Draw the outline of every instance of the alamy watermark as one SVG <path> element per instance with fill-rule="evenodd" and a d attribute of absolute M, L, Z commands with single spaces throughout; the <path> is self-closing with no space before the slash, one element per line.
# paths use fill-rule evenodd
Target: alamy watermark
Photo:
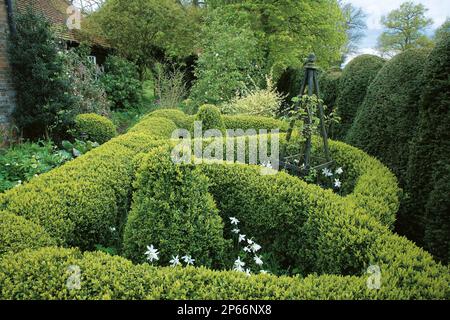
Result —
<path fill-rule="evenodd" d="M 194 123 L 193 137 L 188 129 L 177 129 L 172 134 L 172 139 L 179 139 L 179 143 L 173 148 L 171 155 L 172 161 L 177 164 L 182 163 L 192 163 L 196 164 L 207 163 L 223 163 L 228 164 L 239 163 L 246 164 L 261 165 L 261 174 L 268 175 L 276 174 L 279 169 L 279 129 L 273 129 L 269 132 L 265 129 L 256 130 L 252 129 L 245 130 L 241 129 L 229 129 L 225 131 L 225 136 L 221 130 L 215 129 L 210 129 L 203 132 L 203 128 L 201 120 Z"/>
<path fill-rule="evenodd" d="M 381 287 L 381 270 L 379 266 L 377 265 L 370 265 L 367 270 L 367 273 L 371 275 L 367 278 L 367 285 L 368 289 L 375 290 L 379 290 Z"/>

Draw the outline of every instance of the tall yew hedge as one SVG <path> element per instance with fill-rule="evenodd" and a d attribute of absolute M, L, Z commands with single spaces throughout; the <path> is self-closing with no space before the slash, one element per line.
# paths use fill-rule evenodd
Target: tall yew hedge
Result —
<path fill-rule="evenodd" d="M 407 174 L 408 191 L 410 195 L 407 208 L 409 216 L 405 217 L 407 223 L 414 221 L 421 221 L 418 237 L 423 236 L 424 247 L 439 259 L 445 262 L 449 262 L 450 252 L 450 169 L 450 64 L 450 38 L 447 38 L 438 43 L 430 55 L 425 66 L 424 73 L 425 84 L 422 90 L 423 94 L 419 106 L 419 112 L 418 131 L 412 145 Z"/>
<path fill-rule="evenodd" d="M 340 116 L 341 120 L 340 124 L 335 131 L 335 137 L 339 139 L 343 139 L 350 127 L 366 95 L 367 89 L 372 81 L 376 76 L 378 72 L 383 66 L 385 62 L 384 59 L 377 56 L 364 54 L 366 55 L 361 55 L 350 61 L 343 71 L 340 81 L 339 88 L 339 92 L 336 103 L 338 116 Z"/>

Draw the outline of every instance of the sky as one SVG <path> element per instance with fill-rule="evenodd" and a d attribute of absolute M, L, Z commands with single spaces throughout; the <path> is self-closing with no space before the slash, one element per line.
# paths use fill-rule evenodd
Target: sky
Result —
<path fill-rule="evenodd" d="M 367 15 L 367 24 L 366 37 L 359 43 L 360 50 L 359 54 L 366 53 L 376 54 L 376 50 L 373 49 L 376 45 L 378 36 L 382 33 L 382 25 L 380 24 L 380 20 L 383 15 L 387 15 L 392 10 L 399 8 L 402 3 L 407 0 L 346 0 L 345 2 L 351 3 L 356 6 L 362 8 Z M 450 17 L 450 0 L 412 0 L 412 2 L 422 4 L 429 9 L 427 16 L 433 20 L 435 24 L 427 31 L 431 36 L 435 29 L 445 22 L 447 16 Z"/>

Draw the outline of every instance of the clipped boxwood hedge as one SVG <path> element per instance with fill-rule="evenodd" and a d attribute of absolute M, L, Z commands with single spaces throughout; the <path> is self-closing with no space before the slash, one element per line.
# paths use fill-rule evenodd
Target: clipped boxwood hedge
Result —
<path fill-rule="evenodd" d="M 168 264 L 173 256 L 183 256 L 188 254 L 195 258 L 196 264 L 210 267 L 219 265 L 226 243 L 223 237 L 223 223 L 212 197 L 208 192 L 208 179 L 198 168 L 193 170 L 189 165 L 174 165 L 170 157 L 170 148 L 162 147 L 153 150 L 145 157 L 141 161 L 134 184 L 133 202 L 125 228 L 123 250 L 123 255 L 135 262 L 144 262 L 146 247 L 150 244 L 154 245 L 161 253 L 159 263 Z"/>
<path fill-rule="evenodd" d="M 163 144 L 155 139 L 159 137 L 169 137 L 176 126 L 169 120 L 161 118 L 149 118 L 142 122 L 132 129 L 132 133 L 114 139 L 84 155 L 32 180 L 27 184 L 10 190 L 0 196 L 0 208 L 7 212 L 21 216 L 43 227 L 48 234 L 54 238 L 57 243 L 62 245 L 77 246 L 83 249 L 93 249 L 96 244 L 106 244 L 115 236 L 110 230 L 115 227 L 120 234 L 129 204 L 134 168 L 130 160 L 139 152 L 148 151 L 152 147 Z"/>
<path fill-rule="evenodd" d="M 116 128 L 112 121 L 105 117 L 100 115 L 91 113 L 92 114 L 80 114 L 75 117 L 75 134 L 77 138 L 83 138 L 83 140 L 88 140 L 102 144 L 108 141 L 117 135 Z"/>
<path fill-rule="evenodd" d="M 222 116 L 226 129 L 241 129 L 243 130 L 254 129 L 257 131 L 261 129 L 271 130 L 274 129 L 278 129 L 282 132 L 286 132 L 290 126 L 288 122 L 271 118 L 256 116 L 239 115 L 235 116 L 229 116 L 225 115 Z"/>
<path fill-rule="evenodd" d="M 398 204 L 396 179 L 382 164 L 357 149 L 344 144 L 330 142 L 334 159 L 343 166 L 348 178 L 345 198 L 283 173 L 272 176 L 260 176 L 260 167 L 244 165 L 200 165 L 200 169 L 208 177 L 211 184 L 209 191 L 215 199 L 224 217 L 233 214 L 240 218 L 243 227 L 248 228 L 262 244 L 276 253 L 280 264 L 298 263 L 300 273 L 317 272 L 305 278 L 262 275 L 249 277 L 233 271 L 214 271 L 203 268 L 155 268 L 147 264 L 134 265 L 128 260 L 98 252 L 82 254 L 78 249 L 51 248 L 16 250 L 3 254 L 0 263 L 0 299 L 285 299 L 446 299 L 450 297 L 449 282 L 449 269 L 433 261 L 430 255 L 407 240 L 392 233 L 389 229 Z M 38 223 L 59 244 L 90 248 L 98 239 L 107 238 L 110 226 L 122 223 L 130 201 L 131 187 L 137 163 L 146 157 L 136 155 L 167 143 L 175 123 L 157 118 L 150 117 L 138 124 L 132 132 L 114 139 L 97 149 L 14 190 L 0 195 L 1 214 L 18 214 L 33 223 Z M 370 264 L 380 265 L 382 285 L 380 291 L 367 289 L 365 269 Z M 80 290 L 69 290 L 66 285 L 71 264 L 80 267 L 82 277 Z M 77 189 L 76 185 L 81 182 L 93 189 L 88 195 L 81 190 L 78 197 L 67 188 Z M 26 239 L 19 238 L 16 243 L 9 241 L 5 250 L 27 246 Z M 95 209 L 97 202 L 99 207 L 109 207 L 114 210 L 107 215 Z M 46 215 L 40 202 L 57 207 Z M 161 136 L 149 134 L 160 125 Z M 18 201 L 26 198 L 32 199 L 31 205 Z M 54 226 L 64 227 L 64 223 L 70 227 L 61 231 Z"/>
<path fill-rule="evenodd" d="M 149 114 L 147 117 L 156 117 L 165 118 L 170 120 L 174 122 L 178 128 L 186 129 L 188 130 L 193 126 L 194 118 L 196 117 L 185 114 L 183 111 L 175 109 L 159 109 Z"/>

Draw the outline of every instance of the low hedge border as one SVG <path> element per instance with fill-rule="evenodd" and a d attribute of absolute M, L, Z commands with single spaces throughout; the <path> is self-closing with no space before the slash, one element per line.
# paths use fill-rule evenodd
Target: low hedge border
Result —
<path fill-rule="evenodd" d="M 232 271 L 214 271 L 201 268 L 174 269 L 135 265 L 123 258 L 110 256 L 98 252 L 81 254 L 77 249 L 50 248 L 4 253 L 0 262 L 0 276 L 1 298 L 6 299 L 84 299 L 109 298 L 212 299 L 216 298 L 233 299 L 364 299 L 371 298 L 394 299 L 449 299 L 449 269 L 434 262 L 430 255 L 407 240 L 391 233 L 388 228 L 391 212 L 398 204 L 395 178 L 378 162 L 356 149 L 347 146 L 330 143 L 335 160 L 350 158 L 356 160 L 348 169 L 350 179 L 355 181 L 354 191 L 344 198 L 282 173 L 271 177 L 260 177 L 290 188 L 295 179 L 296 191 L 298 205 L 315 209 L 304 216 L 291 215 L 290 219 L 306 219 L 301 227 L 306 240 L 301 249 L 310 250 L 298 254 L 307 258 L 309 252 L 313 258 L 303 262 L 305 271 L 309 268 L 317 272 L 362 274 L 361 267 L 369 263 L 381 265 L 383 284 L 381 290 L 367 290 L 366 276 L 311 275 L 303 279 L 296 277 L 255 276 L 250 278 Z M 57 243 L 63 245 L 77 245 L 82 249 L 89 248 L 99 239 L 108 238 L 109 224 L 99 220 L 95 213 L 104 214 L 99 208 L 111 208 L 113 212 L 108 214 L 109 221 L 123 220 L 124 209 L 129 207 L 130 193 L 136 162 L 131 160 L 135 155 L 166 143 L 175 124 L 167 119 L 148 117 L 142 121 L 126 135 L 114 139 L 93 151 L 20 187 L 0 195 L 0 215 L 19 215 L 28 219 L 21 222 L 40 224 Z M 67 266 L 80 264 L 83 280 L 82 289 L 70 291 L 65 287 L 68 275 Z M 249 177 L 248 171 L 259 171 L 259 167 L 238 165 L 218 166 L 214 170 L 243 170 L 242 178 Z M 92 189 L 89 194 L 66 191 L 74 185 L 73 180 Z M 52 199 L 44 195 L 52 195 L 57 198 L 46 205 L 56 206 L 52 213 L 45 213 L 41 204 Z M 259 185 L 263 192 L 276 191 L 283 200 L 283 190 L 274 190 L 269 182 Z M 23 248 L 29 244 L 20 240 L 8 245 L 12 248 Z M 43 246 L 52 244 L 44 242 L 47 237 L 44 232 L 39 235 Z M 81 234 L 92 234 L 95 241 L 82 239 Z M 384 186 L 392 183 L 393 194 L 383 190 Z M 38 208 L 21 201 L 28 196 Z M 364 184 L 370 184 L 370 192 L 363 191 Z M 387 209 L 380 210 L 383 203 L 388 204 Z M 384 174 L 381 180 L 376 179 L 378 174 Z M 33 278 L 33 287 L 27 282 Z M 370 158 L 367 166 L 364 157 Z M 54 226 L 64 227 L 61 231 Z M 285 191 L 285 198 L 291 192 Z M 378 211 L 374 215 L 370 210 Z"/>

